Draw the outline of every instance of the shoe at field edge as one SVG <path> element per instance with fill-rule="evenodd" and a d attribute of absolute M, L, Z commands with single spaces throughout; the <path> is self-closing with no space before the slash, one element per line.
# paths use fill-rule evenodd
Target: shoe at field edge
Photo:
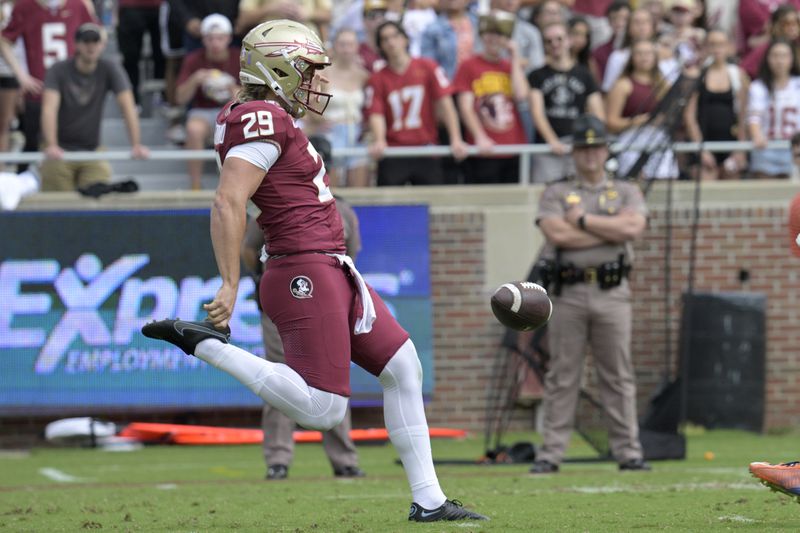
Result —
<path fill-rule="evenodd" d="M 179 319 L 167 319 L 165 320 L 151 322 L 142 327 L 142 333 L 147 337 L 166 341 L 180 348 L 188 355 L 193 355 L 198 343 L 204 340 L 214 338 L 225 344 L 230 342 L 230 328 L 226 327 L 224 331 L 216 329 L 209 321 L 183 321 Z"/>
<path fill-rule="evenodd" d="M 773 491 L 780 492 L 791 497 L 800 504 L 800 461 L 795 461 L 779 464 L 772 464 L 765 462 L 756 462 L 750 463 L 749 468 L 750 473 L 762 483 Z"/>
<path fill-rule="evenodd" d="M 649 463 L 645 462 L 643 459 L 631 459 L 626 461 L 619 463 L 618 467 L 620 471 L 651 471 L 652 469 Z"/>
<path fill-rule="evenodd" d="M 446 500 L 441 506 L 435 509 L 431 510 L 426 509 L 416 503 L 411 503 L 408 521 L 424 522 L 445 521 L 470 520 L 490 520 L 486 516 L 479 514 L 464 508 L 462 503 L 457 500 Z"/>
<path fill-rule="evenodd" d="M 529 473 L 534 474 L 544 474 L 557 473 L 559 470 L 559 465 L 550 462 L 546 460 L 536 460 L 530 468 Z"/>
<path fill-rule="evenodd" d="M 288 478 L 288 466 L 280 464 L 276 464 L 274 465 L 269 465 L 267 471 L 265 478 L 267 480 L 282 480 Z"/>
<path fill-rule="evenodd" d="M 365 477 L 366 473 L 361 469 L 357 466 L 348 466 L 340 468 L 334 470 L 334 476 L 341 478 L 358 478 Z"/>

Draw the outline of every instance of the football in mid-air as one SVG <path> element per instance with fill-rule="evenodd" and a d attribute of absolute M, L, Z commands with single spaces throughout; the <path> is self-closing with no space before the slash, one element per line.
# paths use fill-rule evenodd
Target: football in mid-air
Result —
<path fill-rule="evenodd" d="M 552 304 L 545 289 L 536 283 L 528 282 L 512 282 L 501 285 L 493 294 L 491 298 L 491 308 L 498 321 L 507 327 L 515 330 L 526 331 L 537 329 L 548 321 L 552 313 Z"/>

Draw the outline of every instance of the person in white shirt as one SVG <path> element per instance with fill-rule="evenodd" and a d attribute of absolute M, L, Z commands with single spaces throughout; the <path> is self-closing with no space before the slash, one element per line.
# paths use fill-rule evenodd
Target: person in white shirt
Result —
<path fill-rule="evenodd" d="M 788 178 L 792 171 L 792 158 L 790 149 L 766 149 L 767 143 L 772 140 L 789 139 L 800 130 L 800 72 L 796 50 L 788 41 L 775 40 L 769 46 L 757 77 L 750 86 L 748 101 L 748 129 L 756 149 L 752 151 L 750 171 L 754 178 Z"/>

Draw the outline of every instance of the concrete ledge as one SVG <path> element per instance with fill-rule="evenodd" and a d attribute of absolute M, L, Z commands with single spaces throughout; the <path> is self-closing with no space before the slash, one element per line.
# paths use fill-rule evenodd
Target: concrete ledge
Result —
<path fill-rule="evenodd" d="M 499 186 L 388 187 L 384 188 L 341 188 L 336 191 L 354 204 L 359 205 L 428 204 L 434 212 L 452 212 L 482 210 L 501 211 L 508 207 L 524 206 L 528 209 L 534 209 L 542 190 L 542 185 L 521 186 L 517 185 Z M 211 206 L 213 191 L 174 190 L 170 191 L 144 191 L 132 194 L 113 194 L 96 200 L 83 198 L 76 193 L 42 193 L 26 198 L 20 206 L 19 210 L 95 209 L 203 208 Z M 718 206 L 742 207 L 747 205 L 784 206 L 800 189 L 800 184 L 787 181 L 770 180 L 758 181 L 741 181 L 702 182 L 701 199 L 703 207 Z M 673 201 L 678 208 L 692 205 L 694 193 L 694 182 L 673 182 Z M 648 197 L 648 204 L 654 207 L 665 205 L 668 184 L 663 180 L 653 184 Z"/>

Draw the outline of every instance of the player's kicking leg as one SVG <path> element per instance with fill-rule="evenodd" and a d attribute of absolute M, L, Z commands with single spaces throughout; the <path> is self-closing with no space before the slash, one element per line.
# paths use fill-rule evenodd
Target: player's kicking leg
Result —
<path fill-rule="evenodd" d="M 413 502 L 410 509 L 409 520 L 421 522 L 463 520 L 489 520 L 486 516 L 465 509 L 459 501 L 447 499 L 439 484 L 433 464 L 429 431 L 424 410 L 422 391 L 422 368 L 413 343 L 409 338 L 391 358 L 378 376 L 384 391 L 384 417 L 390 439 L 400 455 L 412 492 Z"/>
<path fill-rule="evenodd" d="M 230 330 L 219 331 L 206 321 L 161 320 L 149 323 L 141 329 L 146 337 L 168 341 L 186 352 L 232 375 L 267 403 L 281 411 L 302 426 L 310 429 L 327 430 L 339 424 L 345 415 L 349 398 L 309 386 L 301 376 L 287 365 L 267 361 L 229 343 Z"/>
<path fill-rule="evenodd" d="M 791 497 L 800 503 L 800 462 L 791 462 L 780 464 L 772 464 L 764 462 L 754 462 L 749 465 L 749 469 L 752 475 L 760 480 L 762 484 L 775 491 L 781 492 Z"/>

